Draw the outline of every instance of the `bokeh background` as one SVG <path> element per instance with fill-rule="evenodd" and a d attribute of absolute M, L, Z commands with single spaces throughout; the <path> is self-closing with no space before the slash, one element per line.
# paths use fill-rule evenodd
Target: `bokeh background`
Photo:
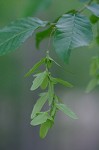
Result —
<path fill-rule="evenodd" d="M 78 115 L 79 119 L 77 120 L 73 120 L 69 118 L 60 112 L 57 114 L 54 127 L 50 131 L 47 137 L 43 141 L 39 137 L 39 127 L 34 127 L 30 126 L 30 116 L 33 106 L 37 100 L 37 96 L 40 91 L 32 92 L 29 90 L 31 86 L 33 79 L 33 75 L 28 78 L 24 78 L 24 74 L 41 58 L 46 55 L 45 54 L 48 41 L 47 39 L 42 42 L 39 50 L 36 49 L 35 44 L 35 36 L 33 35 L 21 48 L 12 53 L 5 56 L 0 57 L 0 150 L 99 150 L 99 89 L 98 87 L 93 91 L 89 94 L 85 94 L 85 89 L 90 79 L 89 74 L 89 66 L 91 59 L 91 57 L 97 55 L 99 47 L 95 45 L 92 45 L 88 48 L 82 48 L 73 50 L 71 56 L 69 65 L 63 63 L 58 58 L 52 47 L 51 50 L 51 56 L 59 63 L 64 67 L 62 69 L 54 65 L 52 70 L 54 76 L 60 77 L 74 84 L 74 88 L 70 89 L 65 88 L 61 86 L 56 86 L 56 91 L 63 101 Z M 29 16 L 38 17 L 43 20 L 48 20 L 53 21 L 57 17 L 71 9 L 78 8 L 83 5 L 77 0 L 0 0 L 0 24 L 1 28 L 5 25 L 18 18 Z M 85 13 L 90 14 L 86 11 Z"/>

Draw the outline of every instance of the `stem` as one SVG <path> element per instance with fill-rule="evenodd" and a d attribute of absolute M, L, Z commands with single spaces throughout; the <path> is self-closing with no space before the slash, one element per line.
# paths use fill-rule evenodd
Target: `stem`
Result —
<path fill-rule="evenodd" d="M 49 49 L 51 41 L 51 39 L 52 35 L 55 30 L 55 27 L 54 27 L 51 32 L 49 38 L 47 50 L 48 55 L 49 53 Z"/>
<path fill-rule="evenodd" d="M 81 13 L 85 10 L 86 10 L 86 6 L 92 5 L 90 4 L 95 0 L 90 0 L 86 5 L 76 12 Z"/>

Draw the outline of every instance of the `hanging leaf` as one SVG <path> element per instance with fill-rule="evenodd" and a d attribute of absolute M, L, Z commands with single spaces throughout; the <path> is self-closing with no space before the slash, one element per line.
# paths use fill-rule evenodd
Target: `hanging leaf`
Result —
<path fill-rule="evenodd" d="M 31 115 L 31 119 L 32 119 L 37 115 L 35 114 L 39 113 L 44 105 L 48 98 L 48 93 L 42 93 L 42 95 L 40 95 L 40 97 L 37 101 L 33 108 L 32 114 Z"/>
<path fill-rule="evenodd" d="M 53 101 L 54 95 L 54 87 L 53 82 L 51 82 L 49 81 L 48 93 L 48 97 L 49 105 L 51 105 Z"/>
<path fill-rule="evenodd" d="M 10 25 L 5 27 L 0 30 L 0 55 L 3 55 L 13 51 L 21 46 L 23 43 L 24 42 L 33 34 L 34 30 L 40 27 L 44 27 L 49 23 L 45 21 L 41 21 L 41 20 L 37 18 L 33 18 L 29 17 L 27 18 L 21 19 L 11 23 Z"/>
<path fill-rule="evenodd" d="M 47 76 L 47 72 L 45 70 L 44 72 L 37 74 L 35 79 L 34 79 L 33 83 L 31 87 L 31 91 L 35 90 L 39 87 L 40 87 L 43 82 Z"/>
<path fill-rule="evenodd" d="M 34 73 L 45 61 L 45 58 L 42 59 L 33 66 L 25 75 L 25 77 L 27 77 Z"/>
<path fill-rule="evenodd" d="M 56 52 L 61 59 L 66 62 L 67 61 L 68 61 L 69 56 L 72 49 L 83 46 L 85 46 L 89 45 L 89 44 L 92 40 L 93 39 L 91 25 L 89 20 L 84 15 L 78 14 L 64 14 L 59 20 L 56 25 L 56 32 L 54 38 L 54 47 Z"/>
<path fill-rule="evenodd" d="M 99 17 L 99 4 L 94 3 L 88 6 L 86 6 L 88 10 L 89 9 L 95 16 Z"/>
<path fill-rule="evenodd" d="M 99 68 L 99 57 L 97 56 L 95 57 L 93 57 L 92 60 L 90 70 L 90 75 L 94 77 L 95 76 L 97 75 L 97 71 Z"/>
<path fill-rule="evenodd" d="M 47 121 L 42 124 L 41 123 L 40 132 L 40 136 L 41 138 L 45 138 L 50 128 L 52 127 L 53 123 L 52 121 L 48 119 Z"/>
<path fill-rule="evenodd" d="M 89 83 L 86 89 L 86 93 L 92 92 L 91 91 L 96 87 L 98 81 L 95 77 L 95 79 L 92 79 Z"/>
<path fill-rule="evenodd" d="M 63 104 L 56 104 L 56 107 L 68 116 L 73 119 L 78 119 L 78 118 L 74 112 L 69 108 L 65 105 Z"/>
<path fill-rule="evenodd" d="M 74 86 L 70 83 L 59 78 L 51 78 L 51 80 L 55 83 L 59 83 L 67 87 L 72 87 Z"/>
<path fill-rule="evenodd" d="M 47 88 L 48 84 L 48 76 L 46 76 L 46 77 L 42 83 L 41 85 L 41 89 L 43 89 L 43 90 Z"/>
<path fill-rule="evenodd" d="M 42 112 L 44 113 L 41 113 L 38 115 L 31 121 L 31 125 L 35 126 L 38 125 L 42 124 L 42 123 L 46 122 L 47 119 L 53 120 L 53 118 L 51 118 L 47 112 Z"/>

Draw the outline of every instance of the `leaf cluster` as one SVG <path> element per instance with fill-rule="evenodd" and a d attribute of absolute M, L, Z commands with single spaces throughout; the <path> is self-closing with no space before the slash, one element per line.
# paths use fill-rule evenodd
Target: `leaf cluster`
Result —
<path fill-rule="evenodd" d="M 33 83 L 31 87 L 31 91 L 33 91 L 39 88 L 45 92 L 39 94 L 39 98 L 33 108 L 31 116 L 31 125 L 36 126 L 36 125 L 40 125 L 40 137 L 43 138 L 46 136 L 49 130 L 53 125 L 54 123 L 54 119 L 57 111 L 60 110 L 66 114 L 68 116 L 74 119 L 77 119 L 77 117 L 74 112 L 70 111 L 72 110 L 63 104 L 61 103 L 59 98 L 55 93 L 55 85 L 58 83 L 63 85 L 67 87 L 73 87 L 73 85 L 68 82 L 61 79 L 52 77 L 51 72 L 49 70 L 52 65 L 53 61 L 54 62 L 57 64 L 52 58 L 47 55 L 47 57 L 42 59 L 34 65 L 32 69 L 25 75 L 26 77 L 34 73 L 41 65 L 45 65 L 45 71 L 34 74 L 34 78 Z M 49 109 L 47 111 L 43 111 L 43 108 L 45 104 L 46 102 L 49 106 Z"/>

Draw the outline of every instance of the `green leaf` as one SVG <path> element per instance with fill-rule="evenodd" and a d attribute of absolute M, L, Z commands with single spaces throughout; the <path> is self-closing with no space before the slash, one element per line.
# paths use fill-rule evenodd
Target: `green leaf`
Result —
<path fill-rule="evenodd" d="M 51 115 L 54 119 L 57 109 L 55 104 L 54 104 L 51 110 Z"/>
<path fill-rule="evenodd" d="M 98 81 L 95 77 L 95 79 L 92 79 L 89 83 L 86 89 L 86 93 L 92 92 L 91 91 L 96 87 Z"/>
<path fill-rule="evenodd" d="M 34 73 L 45 61 L 45 58 L 42 59 L 33 66 L 25 75 L 25 77 L 27 77 Z"/>
<path fill-rule="evenodd" d="M 99 35 L 97 36 L 96 37 L 96 42 L 99 46 Z"/>
<path fill-rule="evenodd" d="M 68 116 L 73 119 L 78 119 L 78 118 L 74 112 L 68 107 L 66 105 L 59 103 L 61 104 L 56 104 L 56 107 Z"/>
<path fill-rule="evenodd" d="M 48 97 L 49 105 L 51 105 L 53 101 L 54 95 L 54 88 L 53 83 L 49 81 L 48 93 Z"/>
<path fill-rule="evenodd" d="M 33 18 L 29 17 L 27 18 L 20 19 L 14 22 L 13 22 L 9 25 L 5 27 L 0 30 L 0 55 L 3 55 L 13 51 L 21 46 L 23 43 L 24 42 L 33 34 L 34 30 L 40 27 L 44 27 L 49 23 L 45 21 L 41 21 L 41 20 L 37 18 Z"/>
<path fill-rule="evenodd" d="M 44 112 L 38 115 L 31 121 L 31 125 L 35 126 L 43 123 L 46 122 L 47 119 L 49 118 L 48 113 Z"/>
<path fill-rule="evenodd" d="M 42 93 L 42 94 L 38 100 L 37 100 L 36 104 L 35 104 L 31 115 L 31 119 L 32 119 L 37 115 L 35 114 L 39 113 L 44 105 L 48 98 L 48 93 Z"/>
<path fill-rule="evenodd" d="M 45 70 L 44 72 L 37 74 L 35 79 L 34 79 L 33 83 L 31 87 L 31 91 L 35 90 L 39 87 L 40 87 L 43 82 L 47 76 L 47 72 Z"/>
<path fill-rule="evenodd" d="M 94 24 L 98 22 L 99 21 L 99 17 L 96 16 L 92 14 L 90 18 L 91 23 Z"/>
<path fill-rule="evenodd" d="M 74 86 L 70 83 L 59 78 L 51 78 L 51 80 L 55 83 L 59 83 L 67 87 L 72 87 Z"/>
<path fill-rule="evenodd" d="M 56 25 L 56 32 L 54 38 L 54 47 L 56 52 L 61 59 L 66 62 L 67 61 L 68 61 L 70 54 L 71 50 L 78 47 L 84 46 L 88 46 L 90 42 L 91 42 L 93 38 L 91 25 L 89 20 L 84 15 L 78 14 L 64 14 L 59 20 Z"/>
<path fill-rule="evenodd" d="M 46 37 L 47 39 L 50 35 L 52 30 L 52 27 L 49 28 L 43 31 L 37 33 L 36 36 L 36 46 L 39 50 L 40 43 L 42 42 L 42 39 L 43 41 Z"/>
<path fill-rule="evenodd" d="M 40 136 L 42 139 L 45 138 L 50 128 L 52 127 L 53 123 L 52 121 L 48 119 L 45 123 L 41 124 L 40 131 Z"/>
<path fill-rule="evenodd" d="M 53 62 L 58 66 L 60 67 L 62 66 L 55 61 L 55 60 L 50 57 L 48 57 L 49 60 Z"/>
<path fill-rule="evenodd" d="M 92 76 L 96 76 L 97 75 L 97 71 L 99 68 L 99 57 L 95 56 L 97 57 L 93 57 L 92 60 L 90 70 L 90 75 Z"/>
<path fill-rule="evenodd" d="M 99 17 L 99 4 L 94 3 L 88 6 L 86 6 L 88 10 L 89 9 L 95 16 Z"/>
<path fill-rule="evenodd" d="M 48 85 L 48 76 L 46 76 L 46 78 L 44 80 L 41 85 L 41 89 L 46 89 Z"/>

